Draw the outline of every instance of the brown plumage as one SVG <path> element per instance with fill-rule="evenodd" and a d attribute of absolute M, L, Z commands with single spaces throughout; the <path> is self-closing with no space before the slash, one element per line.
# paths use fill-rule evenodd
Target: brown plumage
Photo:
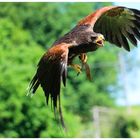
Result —
<path fill-rule="evenodd" d="M 86 62 L 87 60 L 86 53 L 97 50 L 98 48 L 103 46 L 104 39 L 117 46 L 122 47 L 128 51 L 130 51 L 130 46 L 129 48 L 128 40 L 135 46 L 137 46 L 137 39 L 140 39 L 140 12 L 139 10 L 116 6 L 111 6 L 107 7 L 104 7 L 100 9 L 89 15 L 80 21 L 78 23 L 73 29 L 55 42 L 52 46 L 43 56 L 39 62 L 38 66 L 37 71 L 30 84 L 29 91 L 34 94 L 39 86 L 40 85 L 45 93 L 47 104 L 50 96 L 52 101 L 54 109 L 57 107 L 57 99 L 60 99 L 60 92 L 61 80 L 66 87 L 67 67 L 71 66 L 79 72 L 80 72 L 80 67 L 73 64 L 73 59 L 78 56 L 82 64 L 85 68 L 88 79 L 91 79 L 89 66 Z"/>

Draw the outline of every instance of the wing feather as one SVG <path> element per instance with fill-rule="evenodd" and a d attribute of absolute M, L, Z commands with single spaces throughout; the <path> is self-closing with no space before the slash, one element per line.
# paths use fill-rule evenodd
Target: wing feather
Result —
<path fill-rule="evenodd" d="M 140 27 L 140 11 L 135 9 L 132 9 L 124 7 L 112 7 L 114 8 L 107 9 L 103 11 L 104 10 L 97 11 L 101 13 L 99 14 L 95 13 L 97 14 L 95 15 L 99 15 L 97 19 L 96 17 L 96 23 L 95 21 L 93 22 L 92 20 L 91 25 L 93 26 L 93 30 L 96 32 L 101 33 L 104 35 L 106 40 L 120 47 L 123 46 L 126 50 L 130 51 L 129 45 L 127 39 L 135 46 L 137 46 L 137 39 L 140 40 L 140 31 L 139 33 Z"/>
<path fill-rule="evenodd" d="M 140 39 L 140 33 L 137 28 L 133 28 L 134 34 L 139 41 Z"/>
<path fill-rule="evenodd" d="M 38 65 L 38 67 L 37 71 L 30 84 L 30 88 L 29 90 L 34 94 L 40 84 L 45 94 L 46 98 L 46 101 L 48 105 L 49 97 L 50 97 L 53 104 L 54 110 L 57 106 L 57 100 L 60 93 L 61 79 L 63 83 L 65 87 L 66 86 L 67 68 L 68 51 L 68 47 L 70 47 L 66 44 L 63 44 L 63 43 L 56 46 L 55 46 L 48 50 L 48 52 L 44 54 L 40 61 Z"/>

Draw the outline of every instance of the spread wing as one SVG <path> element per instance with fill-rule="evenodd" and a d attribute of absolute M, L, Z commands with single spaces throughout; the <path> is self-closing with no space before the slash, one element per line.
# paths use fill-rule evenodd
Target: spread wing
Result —
<path fill-rule="evenodd" d="M 126 8 L 126 7 L 111 6 L 109 7 L 104 7 L 98 10 L 94 13 L 88 16 L 84 19 L 79 22 L 79 24 L 90 24 L 95 32 L 103 34 L 106 40 L 114 44 L 119 47 L 123 47 L 128 51 L 130 51 L 130 46 L 129 48 L 128 40 L 135 46 L 137 46 L 137 39 L 139 39 L 140 41 L 140 11 L 135 9 Z"/>
<path fill-rule="evenodd" d="M 50 97 L 53 104 L 54 110 L 57 106 L 57 99 L 59 98 L 60 92 L 61 80 L 62 80 L 65 87 L 66 83 L 67 69 L 68 49 L 68 44 L 62 43 L 60 44 L 55 46 L 49 49 L 47 53 L 44 54 L 40 61 L 38 65 L 38 67 L 37 71 L 30 84 L 30 86 L 29 90 L 34 94 L 40 84 L 45 94 L 46 98 L 47 105 L 48 103 L 49 97 Z"/>

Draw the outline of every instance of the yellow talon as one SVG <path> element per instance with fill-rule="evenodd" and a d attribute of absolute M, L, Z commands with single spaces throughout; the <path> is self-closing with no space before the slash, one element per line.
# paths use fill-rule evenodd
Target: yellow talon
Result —
<path fill-rule="evenodd" d="M 87 57 L 86 53 L 82 53 L 81 55 L 80 53 L 79 59 L 81 60 L 82 64 L 87 62 Z"/>
<path fill-rule="evenodd" d="M 79 75 L 82 71 L 81 70 L 81 66 L 77 64 L 72 64 L 70 66 L 76 71 L 77 71 Z"/>

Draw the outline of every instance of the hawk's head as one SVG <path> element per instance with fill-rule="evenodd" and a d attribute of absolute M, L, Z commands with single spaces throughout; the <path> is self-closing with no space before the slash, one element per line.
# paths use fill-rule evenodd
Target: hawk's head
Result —
<path fill-rule="evenodd" d="M 96 47 L 103 47 L 104 45 L 104 43 L 105 39 L 103 35 L 99 33 L 95 33 L 95 35 L 91 36 L 92 42 L 98 46 Z"/>

